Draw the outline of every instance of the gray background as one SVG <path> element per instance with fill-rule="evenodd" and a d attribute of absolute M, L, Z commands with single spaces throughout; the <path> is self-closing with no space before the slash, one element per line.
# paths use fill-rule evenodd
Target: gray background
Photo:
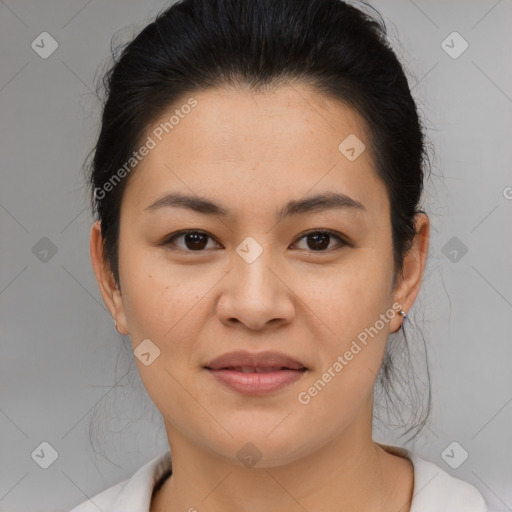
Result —
<path fill-rule="evenodd" d="M 162 420 L 144 391 L 130 358 L 129 341 L 117 334 L 101 298 L 89 261 L 89 235 L 92 221 L 80 170 L 97 134 L 100 111 L 94 92 L 94 79 L 108 61 L 111 36 L 130 40 L 164 5 L 162 1 L 0 0 L 0 88 L 2 185 L 0 189 L 1 248 L 0 289 L 2 355 L 0 373 L 2 396 L 0 412 L 1 454 L 0 511 L 64 511 L 125 478 L 168 447 Z M 452 474 L 477 486 L 495 511 L 512 510 L 512 371 L 512 270 L 512 143 L 511 1 L 384 1 L 374 3 L 386 18 L 395 48 L 407 67 L 413 92 L 427 121 L 436 154 L 424 201 L 433 223 L 431 250 L 422 292 L 412 314 L 410 329 L 421 328 L 427 340 L 434 399 L 431 422 L 416 443 L 407 446 Z M 44 60 L 30 45 L 45 30 L 59 43 L 56 51 Z M 441 453 L 454 441 L 470 454 L 467 460 L 454 470 L 443 459 Z M 470 45 L 457 59 L 447 54 L 441 43 L 456 30 Z M 59 454 L 49 469 L 43 469 L 31 455 L 46 440 Z M 93 451 L 88 437 L 91 419 L 97 430 L 98 454 Z M 455 53 L 462 48 L 460 39 L 446 41 Z M 376 439 L 389 441 L 389 432 L 376 432 Z"/>

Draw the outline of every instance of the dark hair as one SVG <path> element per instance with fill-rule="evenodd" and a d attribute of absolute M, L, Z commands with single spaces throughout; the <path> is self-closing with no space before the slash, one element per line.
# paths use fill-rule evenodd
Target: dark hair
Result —
<path fill-rule="evenodd" d="M 424 168 L 428 160 L 422 125 L 402 67 L 388 41 L 385 24 L 378 12 L 363 2 L 360 10 L 340 0 L 182 0 L 164 10 L 117 54 L 113 53 L 114 63 L 105 75 L 102 84 L 106 92 L 101 128 L 88 178 L 93 209 L 101 223 L 105 257 L 119 287 L 118 246 L 121 200 L 129 175 L 109 187 L 114 174 L 126 164 L 147 134 L 148 127 L 158 119 L 164 111 L 195 92 L 215 87 L 248 86 L 254 90 L 293 83 L 307 84 L 322 94 L 339 99 L 355 109 L 365 120 L 371 151 L 378 175 L 386 186 L 390 202 L 395 278 L 402 268 L 404 256 L 410 248 L 416 232 L 414 222 L 423 190 Z M 381 378 L 388 382 L 394 362 L 388 352 L 381 370 Z M 429 381 L 428 409 L 420 425 L 421 429 L 430 411 L 430 385 Z"/>

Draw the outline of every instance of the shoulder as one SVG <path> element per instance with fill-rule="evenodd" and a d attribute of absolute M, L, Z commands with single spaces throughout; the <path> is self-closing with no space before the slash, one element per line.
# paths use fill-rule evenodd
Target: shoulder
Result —
<path fill-rule="evenodd" d="M 479 490 L 470 483 L 453 476 L 437 465 L 424 459 L 413 452 L 409 452 L 409 456 L 414 466 L 414 482 L 413 499 L 410 512 L 490 512 Z"/>
<path fill-rule="evenodd" d="M 379 444 L 382 448 L 392 454 L 407 458 L 412 462 L 414 469 L 414 479 L 413 494 L 410 512 L 490 512 L 482 495 L 478 489 L 470 483 L 453 476 L 437 465 L 422 458 L 416 453 L 405 448 Z"/>
<path fill-rule="evenodd" d="M 171 468 L 171 459 L 170 452 L 167 451 L 156 457 L 137 470 L 129 479 L 124 480 L 94 496 L 75 507 L 69 512 L 98 512 L 99 509 L 103 512 L 127 512 L 133 510 L 139 512 L 148 512 L 154 487 L 165 473 Z"/>
<path fill-rule="evenodd" d="M 91 498 L 73 508 L 70 512 L 98 512 L 98 509 L 105 511 L 109 510 L 121 492 L 128 480 L 125 480 L 103 491 Z"/>
<path fill-rule="evenodd" d="M 484 499 L 476 487 L 469 483 L 451 475 L 438 466 L 414 454 L 410 455 L 415 468 L 415 479 L 413 503 L 410 512 L 459 512 L 489 512 Z"/>

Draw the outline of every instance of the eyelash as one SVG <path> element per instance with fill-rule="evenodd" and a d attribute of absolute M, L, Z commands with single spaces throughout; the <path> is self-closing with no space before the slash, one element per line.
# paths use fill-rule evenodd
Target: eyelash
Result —
<path fill-rule="evenodd" d="M 334 250 L 338 250 L 346 246 L 349 247 L 353 247 L 353 244 L 351 243 L 337 232 L 327 229 L 317 228 L 319 229 L 310 230 L 298 236 L 296 243 L 309 235 L 316 234 L 324 234 L 335 238 L 339 241 L 340 245 L 338 248 L 333 248 L 315 251 L 311 250 L 308 252 L 317 253 L 328 253 Z M 162 245 L 173 251 L 179 251 L 187 253 L 199 253 L 208 251 L 208 249 L 199 250 L 195 251 L 181 248 L 179 247 L 175 248 L 169 247 L 172 243 L 172 240 L 180 236 L 195 233 L 204 235 L 217 242 L 214 237 L 206 232 L 199 230 L 181 230 L 170 235 L 163 240 Z"/>

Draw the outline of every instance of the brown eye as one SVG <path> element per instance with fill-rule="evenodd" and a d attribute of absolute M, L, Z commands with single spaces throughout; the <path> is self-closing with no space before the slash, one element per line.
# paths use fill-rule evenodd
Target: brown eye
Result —
<path fill-rule="evenodd" d="M 303 235 L 299 240 L 306 239 L 307 241 L 306 243 L 307 247 L 301 249 L 309 250 L 315 252 L 324 252 L 333 247 L 329 247 L 329 246 L 333 238 L 337 239 L 341 243 L 338 245 L 344 246 L 349 244 L 342 239 L 339 235 L 332 231 L 328 230 L 314 230 L 316 231 L 311 231 Z"/>
<path fill-rule="evenodd" d="M 163 245 L 167 246 L 175 246 L 179 249 L 187 251 L 202 251 L 206 249 L 218 247 L 218 245 L 215 241 L 213 247 L 207 247 L 209 241 L 214 239 L 209 235 L 200 231 L 182 231 L 172 235 L 165 240 Z M 183 245 L 179 245 L 174 242 L 179 239 L 183 238 Z M 169 249 L 174 249 L 173 247 Z"/>

